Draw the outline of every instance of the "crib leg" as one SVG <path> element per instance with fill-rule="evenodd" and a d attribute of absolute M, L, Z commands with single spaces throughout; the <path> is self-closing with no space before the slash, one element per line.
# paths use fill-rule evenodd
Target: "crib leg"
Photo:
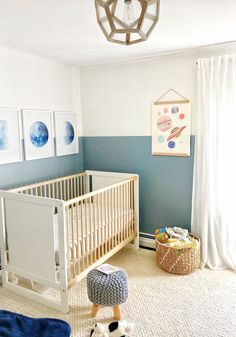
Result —
<path fill-rule="evenodd" d="M 67 314 L 69 311 L 68 295 L 68 289 L 64 289 L 66 290 L 62 290 L 61 293 L 61 309 L 62 313 L 63 313 Z"/>
<path fill-rule="evenodd" d="M 139 238 L 138 237 L 134 239 L 134 249 L 139 250 Z"/>

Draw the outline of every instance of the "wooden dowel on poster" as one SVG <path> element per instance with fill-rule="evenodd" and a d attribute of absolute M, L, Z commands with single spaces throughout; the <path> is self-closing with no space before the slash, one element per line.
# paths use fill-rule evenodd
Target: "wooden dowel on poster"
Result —
<path fill-rule="evenodd" d="M 155 100 L 154 105 L 160 105 L 167 104 L 165 105 L 170 104 L 180 104 L 189 103 L 190 101 L 186 99 L 187 100 L 177 100 L 161 101 L 156 101 Z"/>
<path fill-rule="evenodd" d="M 169 104 L 175 104 L 188 103 L 190 102 L 189 99 L 188 99 L 184 96 L 172 88 L 167 91 L 153 103 L 154 105 Z M 167 101 L 162 100 L 169 92 L 173 92 L 177 95 L 181 97 L 181 99 L 177 100 L 178 99 L 172 100 L 165 100 Z"/>

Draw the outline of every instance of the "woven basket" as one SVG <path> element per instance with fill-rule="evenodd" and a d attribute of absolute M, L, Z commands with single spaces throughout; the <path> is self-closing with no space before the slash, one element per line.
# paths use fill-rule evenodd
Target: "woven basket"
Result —
<path fill-rule="evenodd" d="M 173 247 L 169 247 L 163 244 L 156 240 L 156 253 L 157 263 L 160 268 L 170 273 L 184 275 L 189 274 L 199 268 L 200 264 L 200 239 L 196 236 L 192 234 L 189 235 L 198 241 L 198 245 L 196 247 L 192 248 L 174 249 Z"/>

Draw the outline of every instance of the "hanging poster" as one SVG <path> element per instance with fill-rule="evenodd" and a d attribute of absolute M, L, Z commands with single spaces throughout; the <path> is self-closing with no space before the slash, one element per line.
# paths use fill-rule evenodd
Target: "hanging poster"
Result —
<path fill-rule="evenodd" d="M 55 126 L 56 148 L 56 155 L 58 156 L 65 155 L 74 154 L 78 153 L 79 149 L 78 148 L 78 133 L 77 118 L 77 114 L 73 113 L 60 112 L 55 112 L 54 114 L 55 122 Z"/>
<path fill-rule="evenodd" d="M 16 109 L 0 108 L 0 164 L 10 163 L 20 161 L 22 160 L 21 144 L 20 129 L 20 124 L 19 111 Z"/>
<path fill-rule="evenodd" d="M 23 110 L 23 129 L 24 133 L 25 155 L 25 159 L 28 160 L 44 158 L 55 156 L 54 155 L 53 126 L 52 125 L 52 114 L 50 111 L 42 110 Z"/>
<path fill-rule="evenodd" d="M 153 103 L 152 108 L 152 155 L 186 156 L 190 156 L 190 149 L 191 105 L 188 99 L 184 100 L 183 99 L 178 101 L 157 101 Z"/>

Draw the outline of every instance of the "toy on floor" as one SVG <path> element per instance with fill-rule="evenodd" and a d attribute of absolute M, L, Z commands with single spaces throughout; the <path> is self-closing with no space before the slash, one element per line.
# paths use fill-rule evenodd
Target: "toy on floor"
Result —
<path fill-rule="evenodd" d="M 109 325 L 104 325 L 100 323 L 95 324 L 95 326 L 91 331 L 90 337 L 125 337 L 129 335 L 126 335 L 133 331 L 134 325 L 133 323 L 126 323 L 128 322 L 121 320 L 123 321 L 114 321 L 108 324 Z"/>

